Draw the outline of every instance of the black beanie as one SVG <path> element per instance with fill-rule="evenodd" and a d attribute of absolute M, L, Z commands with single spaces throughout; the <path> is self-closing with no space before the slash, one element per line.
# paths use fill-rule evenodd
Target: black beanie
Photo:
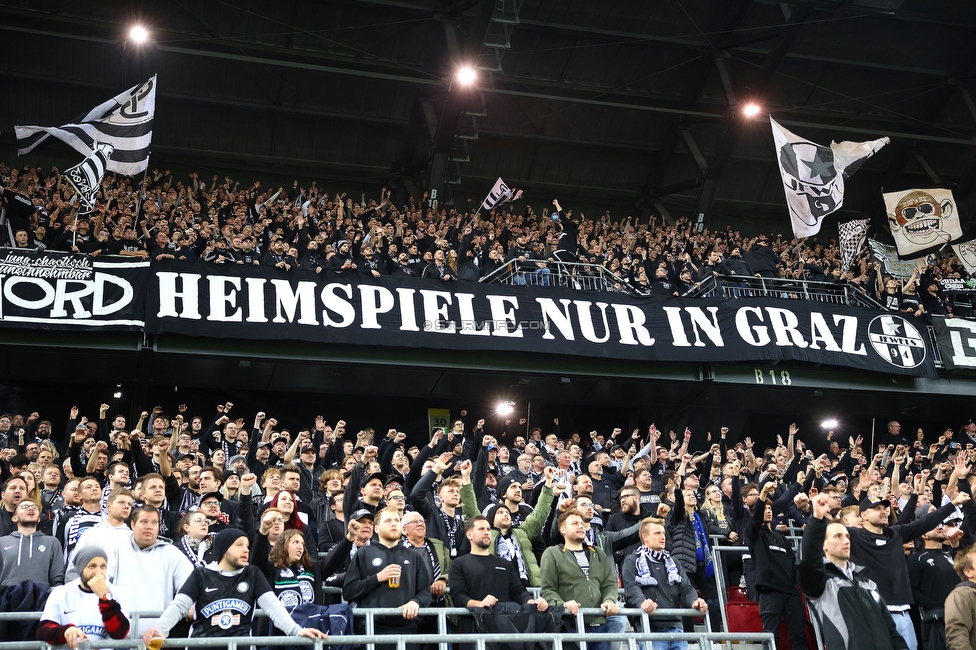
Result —
<path fill-rule="evenodd" d="M 227 551 L 240 537 L 246 537 L 246 534 L 241 530 L 237 528 L 226 528 L 216 534 L 213 544 L 213 555 L 217 562 L 220 562 Z"/>

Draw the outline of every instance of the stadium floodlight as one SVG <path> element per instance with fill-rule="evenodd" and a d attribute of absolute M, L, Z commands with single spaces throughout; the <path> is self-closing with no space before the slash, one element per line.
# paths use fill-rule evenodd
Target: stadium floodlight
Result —
<path fill-rule="evenodd" d="M 473 67 L 466 65 L 458 69 L 456 76 L 458 82 L 463 86 L 470 86 L 477 80 L 477 73 Z"/>
<path fill-rule="evenodd" d="M 147 29 L 141 25 L 135 25 L 130 29 L 129 36 L 130 40 L 137 44 L 144 44 L 149 38 L 149 33 Z"/>
<path fill-rule="evenodd" d="M 758 104 L 754 103 L 746 103 L 743 108 L 742 111 L 745 116 L 751 118 L 756 116 L 761 112 L 761 108 Z"/>
<path fill-rule="evenodd" d="M 113 395 L 114 400 L 115 399 L 121 399 L 122 395 L 122 388 L 121 384 L 117 384 L 117 386 L 116 390 Z"/>
<path fill-rule="evenodd" d="M 820 426 L 825 429 L 833 429 L 837 427 L 838 423 L 837 419 L 827 419 L 822 422 Z"/>
<path fill-rule="evenodd" d="M 509 415 L 514 412 L 515 402 L 513 401 L 504 401 L 497 404 L 496 409 L 496 413 L 501 416 L 505 416 Z"/>

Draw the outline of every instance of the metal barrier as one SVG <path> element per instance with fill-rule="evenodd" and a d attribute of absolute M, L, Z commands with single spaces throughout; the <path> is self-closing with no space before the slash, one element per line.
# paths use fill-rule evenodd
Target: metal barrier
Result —
<path fill-rule="evenodd" d="M 720 275 L 706 278 L 685 293 L 683 297 L 719 297 L 732 298 L 755 297 L 770 297 L 783 299 L 804 300 L 860 307 L 875 310 L 884 310 L 883 306 L 857 286 L 844 283 L 820 282 L 801 280 L 756 277 L 752 276 L 732 276 Z"/>
<path fill-rule="evenodd" d="M 612 273 L 604 267 L 597 264 L 564 262 L 545 260 L 532 260 L 524 262 L 511 260 L 502 266 L 479 280 L 480 282 L 522 286 L 562 287 L 585 291 L 605 291 L 636 295 L 627 281 Z"/>
<path fill-rule="evenodd" d="M 402 616 L 402 611 L 396 608 L 354 609 L 354 616 L 366 617 L 366 635 L 332 636 L 326 639 L 310 639 L 284 636 L 260 637 L 175 638 L 166 641 L 162 647 L 225 647 L 229 650 L 238 650 L 238 646 L 259 646 L 308 645 L 320 650 L 326 645 L 347 644 L 364 645 L 371 650 L 376 646 L 396 645 L 398 650 L 405 650 L 406 644 L 436 643 L 444 650 L 452 643 L 473 643 L 477 650 L 485 650 L 485 643 L 512 641 L 511 635 L 502 634 L 448 634 L 447 629 L 447 616 L 471 616 L 471 612 L 465 608 L 421 608 L 418 616 L 438 616 L 438 634 L 426 635 L 374 635 L 375 616 Z M 576 617 L 577 631 L 573 633 L 533 634 L 519 634 L 518 642 L 552 642 L 554 650 L 562 650 L 563 642 L 579 642 L 585 650 L 587 641 L 626 642 L 629 650 L 637 650 L 637 644 L 642 641 L 679 640 L 698 642 L 701 649 L 710 648 L 712 642 L 740 641 L 769 642 L 775 648 L 775 640 L 771 634 L 735 634 L 711 632 L 705 615 L 706 631 L 690 633 L 632 632 L 610 633 L 584 633 L 583 628 L 583 616 L 604 615 L 600 608 L 580 609 Z M 640 617 L 644 631 L 650 629 L 650 618 L 701 617 L 702 613 L 692 609 L 661 609 L 650 615 L 638 608 L 620 608 L 618 615 Z M 83 650 L 99 648 L 133 648 L 137 650 L 147 650 L 141 639 L 104 640 L 85 642 L 79 646 Z M 39 641 L 0 642 L 0 650 L 49 650 L 50 645 Z M 41 612 L 0 612 L 0 621 L 40 619 Z M 160 617 L 161 611 L 134 611 L 129 613 L 131 628 L 137 631 L 140 619 Z M 256 610 L 255 615 L 264 616 L 262 610 Z"/>
<path fill-rule="evenodd" d="M 720 538 L 713 535 L 711 547 L 713 552 L 714 572 L 717 590 L 717 595 L 722 621 L 722 629 L 728 633 L 729 627 L 726 606 L 726 590 L 724 566 L 722 552 L 733 552 L 750 553 L 750 549 L 746 546 L 721 546 L 717 543 Z M 809 619 L 814 630 L 815 639 L 818 648 L 824 648 L 823 640 L 819 623 L 815 614 L 810 613 Z M 798 553 L 800 537 L 788 536 L 788 539 L 793 547 L 794 551 Z"/>

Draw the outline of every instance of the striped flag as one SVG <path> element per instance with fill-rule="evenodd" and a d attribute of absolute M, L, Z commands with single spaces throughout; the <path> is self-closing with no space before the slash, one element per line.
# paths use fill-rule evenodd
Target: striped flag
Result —
<path fill-rule="evenodd" d="M 481 210 L 489 212 L 497 206 L 506 203 L 518 200 L 522 195 L 522 190 L 508 187 L 500 176 L 483 202 Z"/>
<path fill-rule="evenodd" d="M 95 152 L 96 145 L 109 144 L 114 150 L 107 161 L 107 170 L 132 177 L 147 170 L 149 161 L 155 104 L 156 76 L 147 81 L 121 93 L 67 124 L 58 127 L 14 126 L 19 147 L 18 156 L 29 153 L 53 136 L 65 142 L 87 157 Z"/>
<path fill-rule="evenodd" d="M 78 214 L 87 214 L 93 211 L 95 196 L 100 186 L 106 170 L 108 160 L 114 149 L 110 144 L 97 144 L 94 152 L 79 164 L 65 171 L 65 175 L 68 181 L 78 193 L 81 200 L 81 208 Z"/>

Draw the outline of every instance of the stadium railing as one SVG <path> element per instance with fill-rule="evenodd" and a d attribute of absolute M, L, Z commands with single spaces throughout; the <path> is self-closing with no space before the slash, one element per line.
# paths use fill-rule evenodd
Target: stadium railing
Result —
<path fill-rule="evenodd" d="M 595 264 L 532 260 L 524 262 L 511 260 L 502 266 L 480 279 L 479 282 L 521 286 L 562 287 L 585 291 L 604 291 L 636 295 L 626 280 L 612 273 L 601 265 Z"/>
<path fill-rule="evenodd" d="M 439 644 L 441 650 L 447 650 L 452 643 L 473 644 L 477 650 L 485 650 L 487 643 L 512 642 L 511 634 L 464 634 L 448 633 L 447 616 L 472 616 L 467 608 L 421 608 L 418 616 L 437 616 L 439 634 L 385 635 L 366 634 L 362 635 L 330 636 L 326 639 L 311 639 L 281 636 L 261 637 L 171 638 L 161 647 L 198 648 L 218 647 L 236 650 L 241 646 L 311 646 L 316 650 L 335 645 L 357 645 L 373 650 L 375 646 L 396 646 L 397 650 L 405 650 L 407 644 Z M 697 643 L 700 649 L 711 648 L 711 644 L 734 641 L 760 644 L 768 641 L 772 649 L 776 645 L 771 634 L 716 633 L 708 630 L 706 621 L 706 631 L 680 634 L 653 632 L 583 633 L 583 617 L 587 615 L 603 615 L 601 608 L 579 609 L 575 618 L 577 631 L 548 634 L 519 634 L 518 643 L 541 642 L 552 643 L 553 650 L 562 650 L 564 643 L 580 643 L 582 650 L 586 650 L 586 642 L 606 641 L 625 643 L 629 650 L 636 650 L 641 641 L 682 640 Z M 619 615 L 640 617 L 646 630 L 650 619 L 660 617 L 701 617 L 702 613 L 692 609 L 659 610 L 650 615 L 640 609 L 620 608 Z M 137 650 L 147 650 L 141 638 L 116 640 L 106 639 L 85 642 L 78 647 L 82 650 L 98 648 L 131 648 Z M 365 617 L 367 632 L 373 629 L 373 617 L 378 616 L 402 615 L 401 610 L 394 608 L 356 608 L 353 616 Z M 20 641 L 16 642 L 0 642 L 0 650 L 47 650 L 51 647 L 42 641 Z M 0 621 L 40 620 L 41 612 L 0 612 Z M 159 617 L 161 611 L 133 611 L 128 614 L 132 630 L 138 630 L 140 619 Z"/>

